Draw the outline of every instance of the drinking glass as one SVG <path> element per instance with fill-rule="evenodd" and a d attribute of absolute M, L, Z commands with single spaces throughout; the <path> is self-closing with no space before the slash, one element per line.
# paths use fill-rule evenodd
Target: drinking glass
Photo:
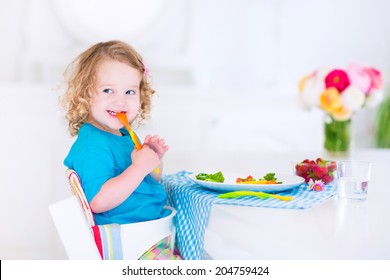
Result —
<path fill-rule="evenodd" d="M 371 174 L 372 163 L 363 161 L 340 161 L 337 163 L 338 183 L 337 181 L 338 189 L 338 198 L 343 199 L 354 201 L 363 201 L 367 200 L 368 192 L 368 187 Z"/>

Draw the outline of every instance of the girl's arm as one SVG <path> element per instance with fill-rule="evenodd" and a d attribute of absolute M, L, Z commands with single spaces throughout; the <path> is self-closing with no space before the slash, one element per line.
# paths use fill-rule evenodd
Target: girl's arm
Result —
<path fill-rule="evenodd" d="M 152 177 L 158 182 L 160 181 L 162 176 L 163 170 L 163 162 L 161 159 L 160 164 L 158 167 L 159 172 L 157 173 L 156 174 L 155 170 L 150 173 L 151 177 Z"/>
<path fill-rule="evenodd" d="M 157 153 L 149 147 L 145 146 L 144 148 L 138 151 L 134 150 L 131 156 L 133 163 L 119 175 L 108 180 L 103 184 L 100 190 L 91 201 L 90 206 L 94 213 L 100 213 L 108 211 L 116 207 L 126 200 L 140 184 L 147 174 L 151 173 L 160 163 L 160 159 Z"/>

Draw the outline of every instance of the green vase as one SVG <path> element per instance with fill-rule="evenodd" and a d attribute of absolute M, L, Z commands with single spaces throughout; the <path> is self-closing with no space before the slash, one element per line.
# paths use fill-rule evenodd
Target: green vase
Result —
<path fill-rule="evenodd" d="M 327 152 L 330 156 L 337 157 L 348 156 L 350 151 L 351 145 L 351 120 L 342 121 L 338 121 L 326 114 L 324 121 L 324 147 Z"/>

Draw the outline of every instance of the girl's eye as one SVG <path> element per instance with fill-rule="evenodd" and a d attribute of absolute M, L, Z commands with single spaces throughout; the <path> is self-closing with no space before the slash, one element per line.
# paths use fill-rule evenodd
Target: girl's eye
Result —
<path fill-rule="evenodd" d="M 113 93 L 113 90 L 111 89 L 104 89 L 103 92 L 108 93 Z"/>
<path fill-rule="evenodd" d="M 135 93 L 135 91 L 133 90 L 128 90 L 127 92 L 126 90 L 126 95 L 134 95 Z"/>

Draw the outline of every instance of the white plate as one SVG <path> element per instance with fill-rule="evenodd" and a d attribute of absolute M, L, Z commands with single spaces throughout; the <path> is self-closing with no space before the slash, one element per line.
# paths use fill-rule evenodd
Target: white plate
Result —
<path fill-rule="evenodd" d="M 303 178 L 295 175 L 287 174 L 280 174 L 276 173 L 277 181 L 283 182 L 280 184 L 240 184 L 235 182 L 238 176 L 236 177 L 229 177 L 224 175 L 225 179 L 224 183 L 214 182 L 199 180 L 194 177 L 199 173 L 194 173 L 187 176 L 198 184 L 206 188 L 222 192 L 236 191 L 241 190 L 259 191 L 266 192 L 279 192 L 291 189 L 300 185 L 304 182 Z"/>

